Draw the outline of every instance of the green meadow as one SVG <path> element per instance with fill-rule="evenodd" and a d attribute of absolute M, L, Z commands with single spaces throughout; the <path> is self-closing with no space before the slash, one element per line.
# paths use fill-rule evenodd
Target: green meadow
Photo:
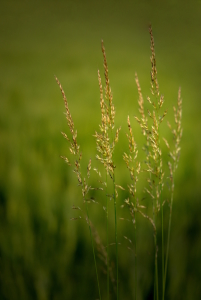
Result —
<path fill-rule="evenodd" d="M 126 144 L 127 117 L 129 113 L 135 141 L 141 145 L 142 141 L 140 126 L 133 117 L 138 114 L 138 93 L 135 81 L 135 72 L 137 72 L 144 98 L 150 93 L 151 52 L 148 25 L 152 24 L 155 46 L 159 88 L 165 99 L 164 107 L 168 109 L 168 120 L 173 121 L 173 106 L 176 105 L 179 86 L 183 102 L 181 154 L 178 168 L 176 172 L 169 259 L 166 293 L 166 299 L 201 299 L 200 279 L 201 275 L 201 142 L 201 91 L 201 1 L 171 1 L 166 2 L 150 1 L 98 1 L 48 1 L 2 0 L 0 4 L 0 263 L 0 299 L 10 300 L 25 299 L 98 299 L 98 291 L 87 223 L 83 220 L 70 220 L 79 215 L 72 209 L 73 205 L 81 206 L 83 201 L 77 182 L 76 176 L 60 156 L 68 156 L 68 145 L 60 133 L 68 131 L 63 100 L 54 76 L 58 78 L 65 92 L 78 135 L 78 139 L 83 157 L 83 166 L 87 165 L 90 158 L 96 163 L 96 142 L 93 136 L 101 121 L 100 98 L 98 80 L 98 68 L 103 80 L 104 74 L 101 41 L 103 39 L 106 51 L 110 82 L 116 114 L 115 124 L 122 127 L 115 156 L 117 162 L 116 175 L 116 184 L 126 184 L 128 174 L 123 162 L 122 155 Z M 139 237 L 138 249 L 139 253 L 138 272 L 138 299 L 153 299 L 154 264 L 153 257 L 153 234 L 150 226 L 140 220 L 137 233 Z M 125 200 L 120 192 L 117 201 L 119 252 L 119 291 L 120 299 L 134 299 L 133 281 L 134 275 L 132 251 L 128 250 L 123 234 L 132 235 L 132 229 L 127 222 L 118 219 L 125 214 L 121 206 Z M 92 220 L 104 242 L 105 238 L 105 218 L 103 204 L 100 199 L 99 204 L 90 204 L 89 208 Z M 106 276 L 102 270 L 101 260 L 97 260 L 102 294 L 102 299 L 106 299 Z M 114 236 L 113 211 L 111 212 L 111 241 Z M 165 120 L 162 135 L 169 135 Z M 98 183 L 92 173 L 93 186 Z M 111 245 L 112 256 L 114 250 Z"/>

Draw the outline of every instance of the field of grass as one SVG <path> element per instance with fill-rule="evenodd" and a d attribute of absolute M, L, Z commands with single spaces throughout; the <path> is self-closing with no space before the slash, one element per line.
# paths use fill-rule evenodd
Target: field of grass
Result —
<path fill-rule="evenodd" d="M 193 1 L 192 3 L 171 1 L 159 4 L 155 1 L 140 1 L 135 4 L 130 1 L 105 1 L 94 3 L 94 1 L 45 1 L 4 1 L 0 2 L 0 144 L 0 299 L 97 299 L 98 295 L 87 226 L 83 221 L 74 222 L 69 220 L 76 215 L 71 208 L 73 204 L 78 204 L 82 201 L 77 186 L 77 180 L 72 172 L 60 157 L 68 151 L 67 144 L 60 133 L 67 130 L 63 100 L 54 76 L 58 77 L 65 91 L 73 119 L 77 129 L 85 163 L 96 154 L 96 146 L 93 134 L 98 128 L 101 116 L 99 100 L 99 90 L 97 74 L 98 68 L 103 78 L 103 62 L 101 50 L 101 39 L 104 39 L 109 69 L 109 73 L 116 111 L 116 126 L 122 125 L 119 141 L 119 150 L 116 154 L 119 159 L 124 148 L 127 114 L 131 118 L 138 113 L 138 96 L 135 81 L 135 72 L 137 71 L 144 97 L 150 92 L 150 43 L 148 26 L 151 21 L 154 35 L 159 85 L 164 96 L 169 115 L 173 116 L 172 106 L 176 103 L 178 90 L 180 85 L 183 102 L 183 132 L 181 156 L 176 175 L 167 292 L 167 299 L 200 299 L 201 295 L 200 281 L 201 275 L 201 219 L 201 190 L 200 186 L 201 170 L 201 140 L 199 135 L 201 131 L 200 111 L 201 39 L 201 1 Z M 141 249 L 139 279 L 139 299 L 152 299 L 153 271 L 152 250 L 142 242 L 137 246 Z M 134 271 L 131 267 L 132 255 L 123 245 L 119 250 L 120 272 L 120 299 L 132 299 L 134 292 L 132 288 Z M 92 218 L 96 220 L 100 234 L 104 235 L 103 208 L 91 207 Z M 143 225 L 138 234 L 147 240 L 152 239 L 150 228 Z M 139 128 L 133 117 L 133 132 L 139 142 L 141 138 Z M 125 176 L 124 169 L 117 170 L 117 181 L 121 182 Z M 102 290 L 106 289 L 105 275 L 100 272 Z M 119 236 L 121 241 L 121 226 L 126 230 L 127 223 L 120 225 Z M 119 197 L 119 206 L 125 201 Z"/>

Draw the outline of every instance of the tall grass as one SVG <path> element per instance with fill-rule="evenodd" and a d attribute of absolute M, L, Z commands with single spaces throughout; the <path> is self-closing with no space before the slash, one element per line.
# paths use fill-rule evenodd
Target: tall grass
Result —
<path fill-rule="evenodd" d="M 128 148 L 124 151 L 123 160 L 130 174 L 130 182 L 125 186 L 116 183 L 115 176 L 118 166 L 118 162 L 114 158 L 114 152 L 118 142 L 121 128 L 115 128 L 115 109 L 109 79 L 105 48 L 102 40 L 101 45 L 104 63 L 104 70 L 105 86 L 103 87 L 100 73 L 98 70 L 98 77 L 100 96 L 101 119 L 99 129 L 94 135 L 96 142 L 97 153 L 93 169 L 98 175 L 99 179 L 96 187 L 92 187 L 89 181 L 92 165 L 92 160 L 90 159 L 84 176 L 81 166 L 82 162 L 82 153 L 77 142 L 77 135 L 64 91 L 58 79 L 56 79 L 62 93 L 65 105 L 67 122 L 69 129 L 69 135 L 62 133 L 69 144 L 69 152 L 70 158 L 61 156 L 69 166 L 73 168 L 73 171 L 77 177 L 83 200 L 84 210 L 77 206 L 73 206 L 73 209 L 79 210 L 83 215 L 88 225 L 95 268 L 99 298 L 101 299 L 100 285 L 97 267 L 97 251 L 101 254 L 104 263 L 106 267 L 107 279 L 106 290 L 107 288 L 107 299 L 110 299 L 111 293 L 110 282 L 114 283 L 110 259 L 110 248 L 113 243 L 109 239 L 109 220 L 111 213 L 109 210 L 109 200 L 112 200 L 114 204 L 114 238 L 116 250 L 116 261 L 115 272 L 116 276 L 114 292 L 117 300 L 119 297 L 118 234 L 118 225 L 119 213 L 117 210 L 118 188 L 122 190 L 122 194 L 128 196 L 122 201 L 121 206 L 129 209 L 130 217 L 134 227 L 134 245 L 133 243 L 135 277 L 134 284 L 134 298 L 138 299 L 138 270 L 137 253 L 141 250 L 137 248 L 137 214 L 149 222 L 153 230 L 154 260 L 155 270 L 153 275 L 154 279 L 154 299 L 164 299 L 165 295 L 170 239 L 174 186 L 174 174 L 178 165 L 180 153 L 180 143 L 182 135 L 181 121 L 182 113 L 182 109 L 181 90 L 179 88 L 177 107 L 174 107 L 174 115 L 175 123 L 173 127 L 168 123 L 168 125 L 173 135 L 173 143 L 169 144 L 166 138 L 163 136 L 161 126 L 167 114 L 167 110 L 164 109 L 164 96 L 160 93 L 157 75 L 154 41 L 151 25 L 149 29 L 151 44 L 151 94 L 146 99 L 146 104 L 144 101 L 137 73 L 135 77 L 138 93 L 139 116 L 135 115 L 135 120 L 139 123 L 144 140 L 144 146 L 140 149 L 135 141 L 129 115 L 127 118 L 128 134 L 127 132 Z M 106 219 L 106 242 L 102 242 L 94 225 L 90 220 L 88 204 L 99 200 L 90 197 L 90 190 L 99 190 L 104 191 Z M 138 191 L 138 180 L 144 178 L 144 186 L 143 191 L 147 200 L 147 205 L 144 205 L 142 198 L 141 200 L 142 191 Z M 167 242 L 165 242 L 164 229 L 164 213 L 169 215 Z M 169 190 L 170 196 L 167 200 L 164 195 L 164 185 L 165 181 L 169 181 Z M 168 152 L 168 159 L 163 157 L 163 144 L 167 146 Z M 164 162 L 168 161 L 168 174 L 165 173 L 166 167 Z M 142 161 L 138 156 L 139 149 L 142 150 Z M 161 245 L 158 244 L 159 233 L 161 237 Z M 104 176 L 103 176 L 101 165 L 104 167 Z M 102 201 L 103 196 L 101 194 L 99 202 Z M 94 242 L 98 248 L 95 252 Z M 161 259 L 159 264 L 159 250 Z M 159 266 L 161 266 L 161 270 L 159 273 Z"/>

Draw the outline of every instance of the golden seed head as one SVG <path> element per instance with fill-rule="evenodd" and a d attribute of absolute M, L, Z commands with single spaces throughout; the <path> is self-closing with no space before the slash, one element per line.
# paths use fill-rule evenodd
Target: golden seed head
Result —
<path fill-rule="evenodd" d="M 155 52 L 154 45 L 154 41 L 152 29 L 151 24 L 149 27 L 150 38 L 151 40 L 151 47 L 150 45 L 152 55 L 151 56 L 150 58 L 152 67 L 151 72 L 151 91 L 152 95 L 156 95 L 158 98 L 159 94 L 159 87 L 157 79 L 157 74 L 156 63 Z"/>

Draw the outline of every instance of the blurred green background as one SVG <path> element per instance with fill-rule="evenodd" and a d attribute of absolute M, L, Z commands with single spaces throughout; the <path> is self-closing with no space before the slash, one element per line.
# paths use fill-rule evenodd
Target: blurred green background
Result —
<path fill-rule="evenodd" d="M 70 168 L 60 159 L 60 155 L 68 155 L 68 145 L 59 132 L 67 130 L 62 97 L 53 75 L 58 77 L 65 91 L 78 134 L 78 140 L 82 147 L 84 163 L 95 156 L 96 147 L 93 135 L 100 121 L 99 94 L 97 72 L 99 68 L 103 79 L 103 62 L 101 50 L 101 39 L 104 40 L 109 68 L 109 74 L 116 110 L 116 125 L 123 125 L 119 143 L 120 153 L 124 147 L 127 115 L 130 115 L 134 133 L 140 136 L 140 130 L 132 116 L 138 113 L 137 101 L 138 97 L 135 82 L 135 73 L 137 71 L 144 97 L 149 94 L 150 84 L 150 40 L 147 26 L 152 23 L 155 45 L 159 86 L 165 97 L 165 104 L 169 109 L 169 116 L 173 115 L 172 105 L 176 104 L 178 88 L 181 86 L 183 102 L 183 133 L 181 157 L 176 175 L 167 290 L 167 299 L 201 299 L 201 293 L 201 230 L 201 189 L 200 185 L 201 171 L 201 123 L 200 119 L 201 105 L 200 91 L 201 79 L 201 1 L 195 1 L 110 1 L 70 1 L 36 0 L 28 1 L 1 0 L 0 5 L 0 213 L 0 299 L 97 299 L 98 295 L 87 224 L 84 220 L 76 222 L 70 221 L 76 214 L 71 208 L 73 204 L 81 205 L 82 201 L 75 176 Z M 153 280 L 152 233 L 149 226 L 143 225 L 139 230 L 139 270 L 138 287 L 139 299 L 153 299 Z M 132 262 L 133 257 L 124 244 L 123 239 L 124 230 L 131 234 L 132 227 L 126 223 L 119 223 L 120 255 L 120 299 L 132 299 L 134 294 L 133 283 L 134 270 Z M 91 212 L 98 229 L 104 240 L 105 220 L 102 205 L 91 207 Z M 101 271 L 101 263 L 98 262 L 103 300 L 105 296 L 106 286 L 105 276 Z M 125 175 L 121 165 L 116 171 L 118 184 L 122 184 L 121 174 Z M 118 199 L 120 207 L 124 199 L 120 196 Z M 123 213 L 119 210 L 119 217 Z"/>

